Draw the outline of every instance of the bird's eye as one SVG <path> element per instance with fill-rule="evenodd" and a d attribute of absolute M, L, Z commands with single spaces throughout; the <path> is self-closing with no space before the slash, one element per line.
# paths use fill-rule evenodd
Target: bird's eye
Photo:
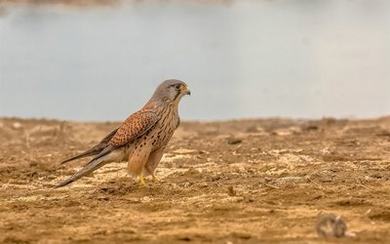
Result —
<path fill-rule="evenodd" d="M 177 88 L 175 89 L 180 89 L 181 85 L 179 84 L 175 86 Z"/>

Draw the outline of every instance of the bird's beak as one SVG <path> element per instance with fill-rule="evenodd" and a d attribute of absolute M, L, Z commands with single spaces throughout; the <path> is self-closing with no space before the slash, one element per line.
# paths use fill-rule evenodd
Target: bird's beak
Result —
<path fill-rule="evenodd" d="M 187 86 L 185 86 L 185 89 L 184 94 L 187 95 L 191 95 L 191 92 Z"/>

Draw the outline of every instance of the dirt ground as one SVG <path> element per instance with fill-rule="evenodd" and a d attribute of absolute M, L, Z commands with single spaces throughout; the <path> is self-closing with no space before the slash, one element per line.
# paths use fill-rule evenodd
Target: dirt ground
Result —
<path fill-rule="evenodd" d="M 157 171 L 161 182 L 148 181 L 147 187 L 141 187 L 126 174 L 126 163 L 116 163 L 105 166 L 89 177 L 81 179 L 68 187 L 53 189 L 54 184 L 75 172 L 86 160 L 82 160 L 59 167 L 58 162 L 87 148 L 97 142 L 114 127 L 117 123 L 82 123 L 44 120 L 0 119 L 0 242 L 13 243 L 114 242 L 118 243 L 126 241 L 171 243 L 176 242 L 267 243 L 271 242 L 312 243 L 326 241 L 316 235 L 315 225 L 319 212 L 333 213 L 342 217 L 355 237 L 341 237 L 340 242 L 390 243 L 390 116 L 373 120 L 346 120 L 324 119 L 316 121 L 277 119 L 249 120 L 204 123 L 186 122 L 179 127 Z"/>

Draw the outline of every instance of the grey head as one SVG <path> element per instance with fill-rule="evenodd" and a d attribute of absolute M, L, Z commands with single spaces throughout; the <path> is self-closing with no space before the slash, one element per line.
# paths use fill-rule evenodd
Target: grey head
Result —
<path fill-rule="evenodd" d="M 186 83 L 182 81 L 174 79 L 170 79 L 163 82 L 157 87 L 151 99 L 152 100 L 162 102 L 179 102 L 182 97 L 186 95 L 191 95 L 191 93 Z"/>

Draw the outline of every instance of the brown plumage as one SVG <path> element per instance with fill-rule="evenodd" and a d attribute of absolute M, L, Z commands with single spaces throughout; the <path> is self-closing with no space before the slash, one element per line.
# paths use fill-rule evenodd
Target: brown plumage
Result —
<path fill-rule="evenodd" d="M 128 172 L 135 176 L 139 176 L 141 184 L 144 184 L 144 175 L 150 175 L 155 179 L 154 172 L 162 157 L 165 148 L 179 124 L 178 105 L 181 98 L 185 95 L 189 95 L 190 91 L 184 82 L 177 80 L 166 80 L 156 90 L 152 97 L 145 105 L 142 109 L 129 116 L 118 129 L 116 129 L 104 138 L 96 145 L 90 149 L 60 163 L 65 163 L 77 159 L 90 156 L 94 156 L 82 169 L 66 180 L 60 183 L 55 187 L 62 187 L 86 175 L 108 163 L 113 162 L 128 161 Z"/>
<path fill-rule="evenodd" d="M 95 155 L 101 152 L 108 144 L 111 139 L 116 133 L 118 129 L 118 128 L 114 130 L 105 137 L 96 145 L 84 152 L 80 154 L 73 157 L 67 159 L 61 162 L 60 164 L 64 164 L 71 161 L 78 159 Z"/>
<path fill-rule="evenodd" d="M 125 145 L 138 137 L 147 131 L 152 127 L 153 127 L 158 120 L 158 117 L 154 110 L 150 110 L 144 107 L 142 110 L 135 113 L 129 116 L 108 143 L 110 145 L 115 147 L 119 147 Z"/>

